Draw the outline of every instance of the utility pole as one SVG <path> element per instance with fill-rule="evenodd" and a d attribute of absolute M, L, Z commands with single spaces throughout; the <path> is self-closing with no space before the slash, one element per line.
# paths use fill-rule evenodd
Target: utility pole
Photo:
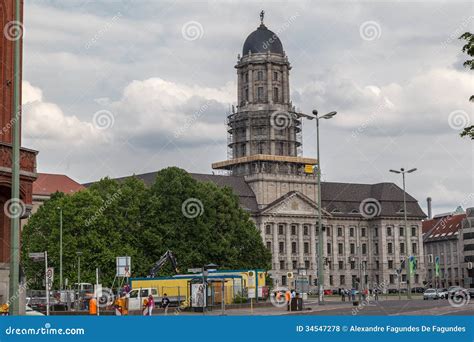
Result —
<path fill-rule="evenodd" d="M 20 87 L 20 58 L 21 36 L 21 31 L 14 41 L 14 65 L 13 72 L 14 76 L 13 85 L 13 117 L 11 122 L 12 130 L 12 179 L 11 198 L 12 206 L 17 206 L 21 203 L 19 195 L 20 181 Z M 10 315 L 19 315 L 19 262 L 20 256 L 19 252 L 20 224 L 21 209 L 19 213 L 15 213 L 11 217 L 10 267 L 9 290 L 10 303 L 9 310 Z M 20 12 L 20 0 L 15 0 L 15 25 L 19 25 L 21 21 Z"/>
<path fill-rule="evenodd" d="M 62 208 L 60 207 L 58 207 L 60 218 L 60 290 L 64 289 L 63 288 L 63 225 Z"/>

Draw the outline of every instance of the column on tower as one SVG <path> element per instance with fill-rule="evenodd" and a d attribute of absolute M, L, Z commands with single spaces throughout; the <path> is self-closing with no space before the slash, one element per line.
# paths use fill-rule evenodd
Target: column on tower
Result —
<path fill-rule="evenodd" d="M 253 70 L 253 66 L 251 65 L 249 65 L 248 70 L 249 77 L 248 86 L 249 99 L 248 100 L 249 103 L 253 103 L 254 101 L 254 86 L 253 81 L 254 83 Z"/>
<path fill-rule="evenodd" d="M 289 103 L 289 91 L 288 72 L 288 67 L 285 63 L 285 65 L 283 65 L 283 70 L 282 74 L 283 80 L 282 84 L 283 102 L 284 103 L 286 104 Z"/>
<path fill-rule="evenodd" d="M 273 104 L 272 89 L 272 67 L 271 62 L 267 62 L 266 64 L 267 70 L 267 100 L 269 104 Z"/>

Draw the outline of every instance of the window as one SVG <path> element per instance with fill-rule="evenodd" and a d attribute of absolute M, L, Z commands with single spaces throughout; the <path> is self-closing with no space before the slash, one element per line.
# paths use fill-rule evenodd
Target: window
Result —
<path fill-rule="evenodd" d="M 296 242 L 293 241 L 291 245 L 291 251 L 293 254 L 297 253 L 297 246 Z"/>
<path fill-rule="evenodd" d="M 258 152 L 259 154 L 263 154 L 264 152 L 264 144 L 263 142 L 259 142 L 257 148 L 258 148 Z"/>
<path fill-rule="evenodd" d="M 355 254 L 355 245 L 356 244 L 352 243 L 350 245 L 350 254 Z"/>
<path fill-rule="evenodd" d="M 310 264 L 309 260 L 306 260 L 304 261 L 305 265 L 305 269 L 309 269 L 310 268 Z"/>
<path fill-rule="evenodd" d="M 416 236 L 416 232 L 417 228 L 416 227 L 412 227 L 411 230 L 411 234 L 412 236 Z"/>
<path fill-rule="evenodd" d="M 282 281 L 282 285 L 285 286 L 287 285 L 287 278 L 284 274 L 281 279 Z"/>
<path fill-rule="evenodd" d="M 309 253 L 309 244 L 310 243 L 306 242 L 304 244 L 304 253 L 307 254 Z"/>
<path fill-rule="evenodd" d="M 280 268 L 281 270 L 285 269 L 285 261 L 284 260 L 280 260 Z"/>
<path fill-rule="evenodd" d="M 337 235 L 338 237 L 342 237 L 343 230 L 342 227 L 338 227 L 337 231 Z"/>
<path fill-rule="evenodd" d="M 297 269 L 297 262 L 298 261 L 294 260 L 292 262 L 292 269 Z"/>
<path fill-rule="evenodd" d="M 350 267 L 352 270 L 355 269 L 355 261 L 351 260 L 350 263 Z"/>
<path fill-rule="evenodd" d="M 388 260 L 388 267 L 389 269 L 393 269 L 393 260 Z"/>
<path fill-rule="evenodd" d="M 291 227 L 291 233 L 292 235 L 296 235 L 296 227 L 297 226 L 293 225 Z"/>
<path fill-rule="evenodd" d="M 273 72 L 273 81 L 278 81 L 278 72 Z"/>
<path fill-rule="evenodd" d="M 326 230 L 327 236 L 331 236 L 331 227 L 326 227 Z"/>
<path fill-rule="evenodd" d="M 338 254 L 341 255 L 343 254 L 343 245 L 342 243 L 338 243 Z"/>
<path fill-rule="evenodd" d="M 247 73 L 249 72 L 245 73 L 245 82 L 247 82 L 248 84 L 249 78 L 249 73 Z"/>
<path fill-rule="evenodd" d="M 330 255 L 331 255 L 331 244 L 329 243 L 327 243 L 327 254 Z"/>
<path fill-rule="evenodd" d="M 303 225 L 303 235 L 309 235 L 309 228 L 306 224 L 304 227 Z"/>
<path fill-rule="evenodd" d="M 387 227 L 387 236 L 392 236 L 392 228 L 391 227 Z"/>
<path fill-rule="evenodd" d="M 392 243 L 388 243 L 387 246 L 387 250 L 389 254 L 392 254 L 393 252 L 393 245 Z"/>
<path fill-rule="evenodd" d="M 266 245 L 267 249 L 271 251 L 271 249 L 272 245 L 270 241 L 267 241 Z"/>
<path fill-rule="evenodd" d="M 394 284 L 395 282 L 394 278 L 395 280 L 395 278 L 393 274 L 390 274 L 389 279 L 390 284 Z"/>
<path fill-rule="evenodd" d="M 341 259 L 338 263 L 338 268 L 339 270 L 343 270 L 344 268 L 344 263 Z"/>
<path fill-rule="evenodd" d="M 374 246 L 374 254 L 377 255 L 378 255 L 379 252 L 378 247 L 378 243 L 375 243 Z"/>
<path fill-rule="evenodd" d="M 284 227 L 283 225 L 279 225 L 278 228 L 278 233 L 279 235 L 283 235 L 284 233 Z"/>
<path fill-rule="evenodd" d="M 350 237 L 354 237 L 354 229 L 352 226 L 349 231 L 349 235 Z"/>
<path fill-rule="evenodd" d="M 281 241 L 279 243 L 279 253 L 284 253 L 284 243 L 285 242 Z"/>
<path fill-rule="evenodd" d="M 263 87 L 258 87 L 257 90 L 257 98 L 259 101 L 263 101 Z"/>
<path fill-rule="evenodd" d="M 361 235 L 362 237 L 366 237 L 366 228 L 362 228 L 361 231 Z"/>
<path fill-rule="evenodd" d="M 417 254 L 417 245 L 416 243 L 412 243 L 412 254 Z"/>
<path fill-rule="evenodd" d="M 352 275 L 352 286 L 355 287 L 357 282 L 357 277 L 356 275 Z"/>
<path fill-rule="evenodd" d="M 258 71 L 257 74 L 257 79 L 258 81 L 262 81 L 263 79 L 263 71 Z"/>
<path fill-rule="evenodd" d="M 274 87 L 273 92 L 273 101 L 275 102 L 279 102 L 279 91 L 278 87 Z"/>
<path fill-rule="evenodd" d="M 376 270 L 378 270 L 380 265 L 378 260 L 375 261 L 375 266 Z"/>
<path fill-rule="evenodd" d="M 405 245 L 404 243 L 400 243 L 400 253 L 403 254 L 405 253 Z"/>
<path fill-rule="evenodd" d="M 376 226 L 374 229 L 374 236 L 377 237 L 378 237 L 378 229 Z"/>
<path fill-rule="evenodd" d="M 266 225 L 265 230 L 266 230 L 266 234 L 271 234 L 271 225 Z"/>
<path fill-rule="evenodd" d="M 276 150 L 277 148 L 276 154 L 279 155 L 283 155 L 284 151 L 284 146 L 283 142 L 276 142 Z"/>
<path fill-rule="evenodd" d="M 362 254 L 365 254 L 363 255 L 367 254 L 367 244 L 363 243 L 362 246 Z"/>
<path fill-rule="evenodd" d="M 340 285 L 345 285 L 345 276 L 344 275 L 340 275 Z"/>
<path fill-rule="evenodd" d="M 331 274 L 329 277 L 329 282 L 332 287 L 333 285 L 333 277 Z"/>
<path fill-rule="evenodd" d="M 399 234 L 400 236 L 404 236 L 404 227 L 400 227 L 399 230 Z"/>

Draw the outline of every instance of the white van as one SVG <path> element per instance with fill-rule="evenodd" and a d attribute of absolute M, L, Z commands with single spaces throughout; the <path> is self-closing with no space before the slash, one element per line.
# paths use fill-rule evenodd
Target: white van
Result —
<path fill-rule="evenodd" d="M 158 294 L 158 290 L 155 288 L 142 288 L 138 289 L 133 289 L 127 294 L 128 302 L 128 311 L 139 310 L 143 310 L 143 303 L 144 299 L 149 297 L 150 293 L 153 297 L 155 302 L 155 306 L 158 306 L 161 299 Z"/>

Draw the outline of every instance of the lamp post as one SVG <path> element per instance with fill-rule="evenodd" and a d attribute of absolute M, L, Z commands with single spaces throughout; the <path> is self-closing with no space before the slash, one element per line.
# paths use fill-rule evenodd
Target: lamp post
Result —
<path fill-rule="evenodd" d="M 19 190 L 20 186 L 20 81 L 20 64 L 21 32 L 14 42 L 13 91 L 13 110 L 11 123 L 12 135 L 12 166 L 11 196 L 12 206 L 20 204 Z M 9 292 L 10 302 L 9 311 L 10 315 L 19 315 L 20 311 L 19 298 L 19 262 L 20 256 L 19 252 L 20 226 L 20 214 L 16 214 L 11 216 L 10 237 L 10 263 Z M 15 0 L 14 14 L 16 24 L 21 22 L 20 10 L 21 10 L 20 0 Z"/>
<path fill-rule="evenodd" d="M 406 259 L 405 266 L 407 269 L 407 299 L 411 299 L 411 273 L 409 257 L 410 257 L 410 245 L 409 230 L 407 224 L 406 196 L 405 183 L 405 173 L 411 173 L 417 170 L 415 167 L 409 170 L 405 170 L 404 168 L 399 169 L 401 170 L 397 170 L 389 169 L 390 172 L 398 174 L 402 174 L 403 188 L 403 200 L 404 222 L 406 249 L 405 247 Z"/>
<path fill-rule="evenodd" d="M 311 120 L 316 119 L 317 142 L 317 158 L 318 168 L 317 175 L 318 197 L 318 225 L 317 223 L 318 231 L 318 289 L 319 287 L 318 296 L 318 304 L 323 306 L 324 302 L 323 296 L 324 286 L 324 251 L 323 240 L 324 236 L 322 227 L 321 206 L 321 167 L 319 147 L 319 119 L 330 119 L 338 113 L 335 111 L 330 112 L 319 117 L 317 109 L 312 111 L 313 116 L 305 114 L 299 113 L 297 114 Z"/>
<path fill-rule="evenodd" d="M 63 225 L 62 208 L 60 207 L 58 207 L 60 220 L 60 290 L 64 289 L 63 288 L 63 262 L 62 264 L 63 258 Z"/>

